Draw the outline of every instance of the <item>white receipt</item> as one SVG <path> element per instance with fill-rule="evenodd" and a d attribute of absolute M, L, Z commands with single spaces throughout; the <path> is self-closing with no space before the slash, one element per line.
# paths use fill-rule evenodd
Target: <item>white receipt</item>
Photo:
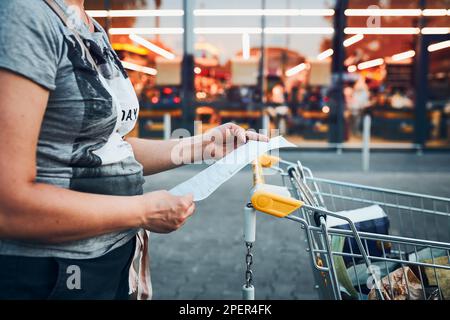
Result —
<path fill-rule="evenodd" d="M 184 195 L 190 193 L 194 194 L 194 201 L 199 201 L 205 199 L 215 191 L 220 186 L 251 162 L 271 150 L 289 147 L 297 147 L 281 136 L 271 138 L 269 142 L 250 141 L 241 146 L 196 175 L 173 188 L 169 192 L 174 195 Z"/>

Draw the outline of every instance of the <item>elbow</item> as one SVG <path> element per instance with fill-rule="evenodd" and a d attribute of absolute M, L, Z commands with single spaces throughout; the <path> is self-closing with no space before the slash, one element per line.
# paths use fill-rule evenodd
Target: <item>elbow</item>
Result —
<path fill-rule="evenodd" d="M 0 240 L 5 238 L 6 234 L 6 227 L 5 229 L 6 223 L 4 221 L 4 219 L 2 211 L 0 209 Z"/>
<path fill-rule="evenodd" d="M 24 186 L 18 189 L 25 192 L 4 192 L 0 191 L 0 239 L 16 239 L 20 238 L 24 230 L 30 227 L 26 223 L 26 211 L 27 202 L 25 199 L 24 194 L 30 194 L 29 189 Z"/>
<path fill-rule="evenodd" d="M 36 227 L 35 221 L 32 220 L 23 207 L 16 203 L 15 205 L 6 205 L 0 204 L 0 240 L 11 240 L 33 242 L 51 244 L 56 244 L 62 241 L 57 235 L 52 234 L 48 234 L 48 231 L 38 227 Z"/>
<path fill-rule="evenodd" d="M 9 238 L 11 233 L 11 229 L 10 224 L 8 221 L 8 216 L 10 215 L 6 212 L 9 210 L 6 210 L 4 204 L 3 206 L 3 201 L 0 200 L 0 240 L 3 239 Z"/>

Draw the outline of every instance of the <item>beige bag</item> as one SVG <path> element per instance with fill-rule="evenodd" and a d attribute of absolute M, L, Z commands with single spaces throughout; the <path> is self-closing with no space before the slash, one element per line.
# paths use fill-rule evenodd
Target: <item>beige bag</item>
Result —
<path fill-rule="evenodd" d="M 423 300 L 424 298 L 423 289 L 420 281 L 417 277 L 409 267 L 404 267 L 395 270 L 381 280 L 381 291 L 385 300 Z M 371 300 L 377 300 L 378 298 L 376 293 L 374 289 L 369 292 L 368 299 Z"/>

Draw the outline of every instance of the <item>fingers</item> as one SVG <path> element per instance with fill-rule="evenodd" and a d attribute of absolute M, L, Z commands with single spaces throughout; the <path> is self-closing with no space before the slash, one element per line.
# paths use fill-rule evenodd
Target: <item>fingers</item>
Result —
<path fill-rule="evenodd" d="M 189 209 L 193 204 L 193 196 L 191 193 L 183 196 L 180 196 L 177 204 L 178 210 L 181 212 L 183 212 Z"/>
<path fill-rule="evenodd" d="M 188 218 L 192 216 L 195 210 L 195 204 L 193 201 L 184 211 L 179 213 L 179 216 L 176 223 L 175 230 L 176 230 L 182 227 L 186 222 Z"/>
<path fill-rule="evenodd" d="M 195 203 L 192 203 L 192 204 L 185 212 L 184 218 L 186 219 L 193 215 L 194 211 L 195 213 L 195 207 L 196 209 Z"/>
<path fill-rule="evenodd" d="M 228 129 L 230 130 L 233 136 L 237 137 L 237 139 L 238 145 L 243 144 L 246 142 L 246 131 L 241 127 L 233 123 L 228 123 L 230 124 L 227 124 Z"/>
<path fill-rule="evenodd" d="M 253 131 L 249 131 L 251 130 L 245 132 L 248 139 L 248 140 L 252 140 L 259 141 L 268 142 L 269 140 L 269 138 L 265 135 L 259 134 Z"/>
<path fill-rule="evenodd" d="M 226 124 L 228 129 L 231 130 L 232 134 L 238 138 L 238 143 L 244 143 L 248 140 L 260 141 L 267 142 L 269 141 L 269 139 L 266 135 L 260 134 L 254 131 L 249 130 L 247 131 L 245 130 L 241 127 L 233 123 L 229 123 L 227 124 Z"/>

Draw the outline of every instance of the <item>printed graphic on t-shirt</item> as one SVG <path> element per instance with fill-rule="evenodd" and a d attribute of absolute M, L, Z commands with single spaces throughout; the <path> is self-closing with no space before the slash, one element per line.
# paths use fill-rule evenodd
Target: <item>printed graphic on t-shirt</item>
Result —
<path fill-rule="evenodd" d="M 133 155 L 131 148 L 121 138 L 133 129 L 136 122 L 139 110 L 138 101 L 130 81 L 121 67 L 113 52 L 107 47 L 100 48 L 95 42 L 89 40 L 88 45 L 92 56 L 97 60 L 99 73 L 89 64 L 81 47 L 73 35 L 65 39 L 68 50 L 67 55 L 72 64 L 77 84 L 81 94 L 85 98 L 83 110 L 79 110 L 82 114 L 82 119 L 78 135 L 74 142 L 72 152 L 71 165 L 75 167 L 96 167 L 102 165 L 114 163 Z"/>
<path fill-rule="evenodd" d="M 100 81 L 96 71 L 82 56 L 81 47 L 74 36 L 64 38 L 68 49 L 67 57 L 71 61 L 77 84 L 82 96 L 86 98 L 83 109 L 78 111 L 82 116 L 78 135 L 73 143 L 72 156 L 70 164 L 75 167 L 96 167 L 102 164 L 101 158 L 91 152 L 91 151 L 101 148 L 107 141 L 113 131 L 116 124 L 116 113 L 112 106 L 112 97 L 104 87 Z"/>

